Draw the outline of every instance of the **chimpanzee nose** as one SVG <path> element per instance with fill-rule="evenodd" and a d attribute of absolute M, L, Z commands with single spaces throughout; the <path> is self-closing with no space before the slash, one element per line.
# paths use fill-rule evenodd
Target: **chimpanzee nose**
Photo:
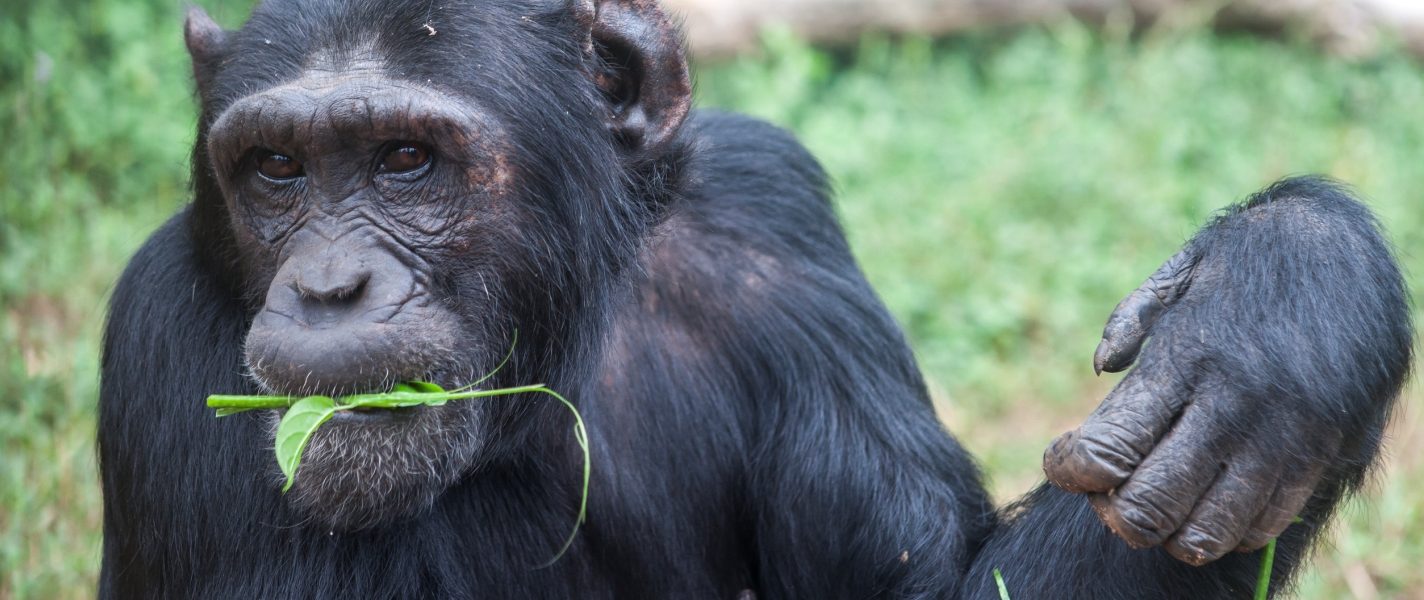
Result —
<path fill-rule="evenodd" d="M 339 320 L 362 302 L 367 290 L 372 274 L 363 261 L 343 256 L 328 256 L 304 265 L 298 270 L 292 284 L 300 300 L 300 306 L 306 321 L 315 324 L 328 323 Z"/>
<path fill-rule="evenodd" d="M 265 386 L 280 393 L 296 395 L 348 393 L 379 388 L 384 382 L 417 379 L 428 376 L 437 349 L 458 347 L 452 337 L 459 327 L 452 313 L 433 300 L 412 257 L 407 260 L 399 243 L 385 240 L 375 227 L 334 235 L 309 229 L 297 232 L 271 281 L 263 309 L 255 315 L 247 337 L 246 361 Z"/>

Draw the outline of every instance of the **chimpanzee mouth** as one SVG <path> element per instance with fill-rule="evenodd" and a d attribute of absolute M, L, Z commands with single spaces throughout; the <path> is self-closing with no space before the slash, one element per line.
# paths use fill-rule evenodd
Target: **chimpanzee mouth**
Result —
<path fill-rule="evenodd" d="M 375 407 L 355 407 L 344 410 L 339 410 L 332 415 L 330 422 L 334 424 L 394 424 L 414 419 L 425 406 L 411 406 L 409 407 L 383 408 Z M 398 383 L 387 381 L 378 386 L 365 389 L 352 395 L 375 394 L 385 394 L 394 391 Z M 431 373 L 414 379 L 420 381 L 434 381 L 438 379 L 439 375 Z M 336 397 L 337 403 L 341 403 L 341 397 Z"/>
<path fill-rule="evenodd" d="M 388 409 L 359 407 L 348 410 L 337 411 L 331 418 L 330 422 L 334 424 L 342 423 L 361 424 L 392 423 L 410 420 L 414 418 L 422 407 L 405 407 Z"/>
<path fill-rule="evenodd" d="M 477 464 L 488 439 L 485 428 L 486 412 L 479 402 L 451 402 L 445 405 L 390 408 L 347 408 L 336 411 L 311 437 L 290 490 L 284 496 L 300 516 L 332 530 L 352 531 L 389 523 L 417 513 L 429 506 L 446 489 Z M 363 393 L 376 394 L 376 387 L 368 384 L 357 387 Z M 281 424 L 274 418 L 269 423 L 273 433 Z M 276 485 L 281 486 L 276 467 L 272 468 Z M 341 397 L 334 398 L 340 407 Z"/>

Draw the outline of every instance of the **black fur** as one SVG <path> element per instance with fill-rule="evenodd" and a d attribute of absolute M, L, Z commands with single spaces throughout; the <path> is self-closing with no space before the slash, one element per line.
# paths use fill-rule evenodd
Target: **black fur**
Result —
<path fill-rule="evenodd" d="M 104 350 L 99 436 L 105 504 L 102 598 L 731 598 L 748 588 L 763 598 L 995 598 L 991 569 L 1002 568 L 1016 598 L 1246 597 L 1258 557 L 1237 553 L 1198 569 L 1157 550 L 1131 550 L 1097 520 L 1085 499 L 1046 486 L 996 515 L 972 460 L 938 422 L 904 337 L 858 270 L 830 206 L 826 178 L 812 157 L 785 132 L 746 118 L 702 111 L 685 123 L 669 150 L 652 162 L 628 159 L 592 108 L 603 99 L 579 68 L 575 19 L 559 7 L 518 3 L 342 2 L 267 2 L 225 43 L 214 85 L 207 87 L 194 166 L 195 202 L 158 231 L 135 256 L 114 293 Z M 227 104 L 296 76 L 316 50 L 366 47 L 371 41 L 406 77 L 470 96 L 513 128 L 523 190 L 545 230 L 519 232 L 539 271 L 508 296 L 542 298 L 542 303 L 504 305 L 523 338 L 515 362 L 494 384 L 545 382 L 574 399 L 587 420 L 594 459 L 589 517 L 568 554 L 544 569 L 576 514 L 578 459 L 566 415 L 537 399 L 509 400 L 498 450 L 421 514 L 391 525 L 346 533 L 317 528 L 292 511 L 272 480 L 271 434 L 255 414 L 215 420 L 202 401 L 207 394 L 257 391 L 242 369 L 242 341 L 257 308 L 206 153 L 205 130 Z M 1259 327 L 1234 313 L 1219 314 L 1233 336 L 1208 341 L 1270 350 L 1230 355 L 1246 386 L 1288 395 L 1311 421 L 1339 422 L 1351 443 L 1306 514 L 1307 526 L 1288 529 L 1277 558 L 1277 581 L 1287 580 L 1342 493 L 1365 473 L 1408 365 L 1411 336 L 1402 281 L 1369 213 L 1336 186 L 1312 178 L 1283 182 L 1220 217 L 1194 243 L 1235 258 L 1228 280 L 1241 309 L 1264 304 L 1286 313 L 1297 327 Z M 455 293 L 479 284 L 455 276 L 445 283 Z"/>

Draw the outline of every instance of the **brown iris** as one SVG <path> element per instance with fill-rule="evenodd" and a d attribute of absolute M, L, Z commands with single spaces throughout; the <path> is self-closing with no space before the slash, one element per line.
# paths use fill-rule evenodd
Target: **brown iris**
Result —
<path fill-rule="evenodd" d="M 257 167 L 260 174 L 270 179 L 277 180 L 292 179 L 304 175 L 304 168 L 302 162 L 288 156 L 269 151 L 263 151 L 258 154 Z"/>
<path fill-rule="evenodd" d="M 428 148 L 421 144 L 410 142 L 396 142 L 388 146 L 389 150 L 383 158 L 380 167 L 383 172 L 392 173 L 407 173 L 424 167 L 430 161 L 430 154 Z"/>

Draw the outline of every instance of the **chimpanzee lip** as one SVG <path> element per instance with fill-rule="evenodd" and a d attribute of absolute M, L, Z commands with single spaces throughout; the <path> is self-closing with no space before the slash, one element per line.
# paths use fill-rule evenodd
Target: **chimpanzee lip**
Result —
<path fill-rule="evenodd" d="M 306 329 L 285 314 L 263 308 L 247 334 L 245 357 L 251 373 L 261 386 L 275 394 L 302 396 L 317 394 L 337 397 L 359 394 L 388 392 L 397 381 L 431 380 L 423 376 L 436 369 L 455 343 L 444 334 L 427 334 L 414 328 L 417 323 L 415 315 L 407 314 L 398 322 L 357 324 L 344 329 Z M 454 318 L 442 311 L 435 311 L 417 320 L 438 332 L 454 329 L 445 321 Z M 411 340 L 418 341 L 397 343 L 393 340 Z"/>
<path fill-rule="evenodd" d="M 421 407 L 402 407 L 393 409 L 373 408 L 356 408 L 338 411 L 332 415 L 331 421 L 335 423 L 345 422 L 350 423 L 370 423 L 399 421 L 413 418 Z"/>

